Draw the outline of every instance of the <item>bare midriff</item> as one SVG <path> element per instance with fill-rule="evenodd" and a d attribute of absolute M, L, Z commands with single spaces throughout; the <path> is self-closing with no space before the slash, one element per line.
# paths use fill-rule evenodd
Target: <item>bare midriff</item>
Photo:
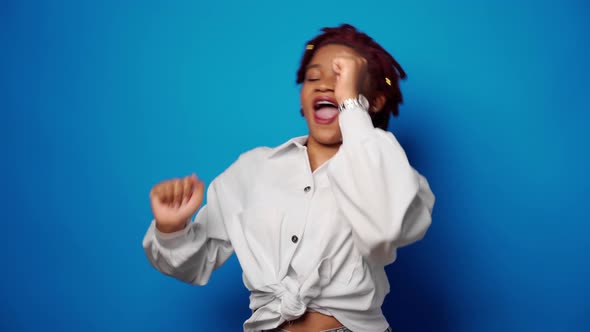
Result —
<path fill-rule="evenodd" d="M 284 323 L 279 327 L 282 329 L 291 332 L 301 332 L 320 331 L 337 328 L 343 326 L 335 317 L 329 316 L 316 312 L 307 312 L 297 319 L 293 321 L 289 321 Z"/>

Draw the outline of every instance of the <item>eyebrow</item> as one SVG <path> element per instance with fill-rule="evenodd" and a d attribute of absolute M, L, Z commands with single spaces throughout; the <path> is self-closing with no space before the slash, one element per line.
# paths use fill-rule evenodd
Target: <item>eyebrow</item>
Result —
<path fill-rule="evenodd" d="M 320 66 L 320 64 L 309 64 L 311 65 L 306 66 L 306 71 L 313 68 L 319 68 Z"/>

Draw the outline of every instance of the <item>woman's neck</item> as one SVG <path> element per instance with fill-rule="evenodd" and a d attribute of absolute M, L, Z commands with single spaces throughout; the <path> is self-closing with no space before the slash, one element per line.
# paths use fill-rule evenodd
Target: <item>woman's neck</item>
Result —
<path fill-rule="evenodd" d="M 328 145 L 317 142 L 313 137 L 309 136 L 307 143 L 307 149 L 308 157 L 310 164 L 311 171 L 313 172 L 319 167 L 331 158 L 338 152 L 339 148 L 342 143 L 332 144 Z"/>

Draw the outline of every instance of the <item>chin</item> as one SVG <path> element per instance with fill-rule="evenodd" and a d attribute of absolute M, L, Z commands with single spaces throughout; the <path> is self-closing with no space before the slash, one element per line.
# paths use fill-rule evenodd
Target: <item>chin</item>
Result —
<path fill-rule="evenodd" d="M 310 135 L 314 140 L 323 145 L 334 145 L 342 143 L 342 136 L 339 128 L 335 130 L 317 130 L 310 132 Z"/>

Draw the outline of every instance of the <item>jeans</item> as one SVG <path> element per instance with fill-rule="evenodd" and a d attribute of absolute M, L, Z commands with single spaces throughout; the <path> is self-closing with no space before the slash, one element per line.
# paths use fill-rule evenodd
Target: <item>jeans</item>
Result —
<path fill-rule="evenodd" d="M 352 332 L 351 330 L 345 327 L 341 327 L 337 328 L 326 330 L 318 331 L 321 332 Z M 288 331 L 283 329 L 277 328 L 271 330 L 267 330 L 264 332 L 288 332 Z M 392 332 L 392 331 L 391 327 L 389 327 L 383 332 Z"/>

